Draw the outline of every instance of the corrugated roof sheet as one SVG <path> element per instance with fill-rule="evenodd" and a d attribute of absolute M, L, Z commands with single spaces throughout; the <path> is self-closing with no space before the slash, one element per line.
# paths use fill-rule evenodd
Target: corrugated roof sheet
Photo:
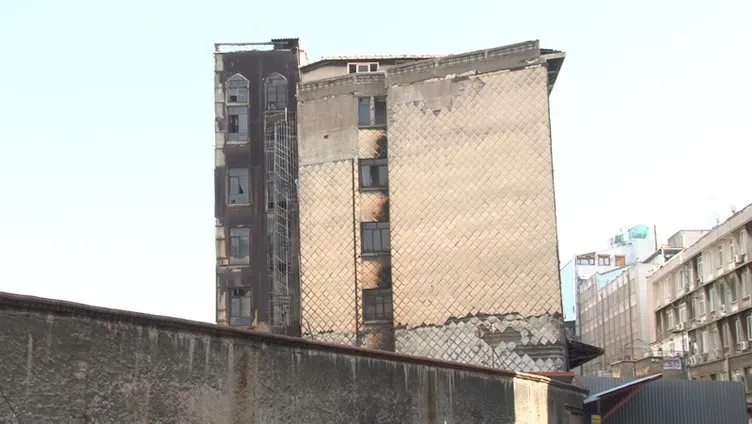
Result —
<path fill-rule="evenodd" d="M 747 424 L 746 401 L 744 384 L 739 382 L 676 380 L 661 380 L 648 383 L 606 421 L 610 424 L 665 424 L 669 423 L 694 424 Z M 635 380 L 635 378 L 578 377 L 579 381 L 593 393 L 605 391 Z"/>

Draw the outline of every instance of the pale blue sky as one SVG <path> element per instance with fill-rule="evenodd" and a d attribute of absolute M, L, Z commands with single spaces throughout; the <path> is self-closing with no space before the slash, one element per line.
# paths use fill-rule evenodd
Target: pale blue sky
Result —
<path fill-rule="evenodd" d="M 603 245 L 616 229 L 640 222 L 657 223 L 662 239 L 679 228 L 709 226 L 716 211 L 726 215 L 731 204 L 741 207 L 752 201 L 750 188 L 752 68 L 752 2 L 747 0 L 691 1 L 558 1 L 441 3 L 424 1 L 318 2 L 37 1 L 0 1 L 0 291 L 17 292 L 207 321 L 214 321 L 213 119 L 213 42 L 266 40 L 273 37 L 300 37 L 312 57 L 352 53 L 454 53 L 540 38 L 544 47 L 568 52 L 551 103 L 561 253 L 566 256 Z"/>

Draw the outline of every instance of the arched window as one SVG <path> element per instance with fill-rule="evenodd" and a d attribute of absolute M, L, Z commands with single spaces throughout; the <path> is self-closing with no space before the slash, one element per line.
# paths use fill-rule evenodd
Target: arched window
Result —
<path fill-rule="evenodd" d="M 249 95 L 249 81 L 243 76 L 239 74 L 235 74 L 225 82 L 225 89 L 227 109 L 227 141 L 248 141 L 249 124 L 248 115 L 249 107 L 248 103 Z"/>
<path fill-rule="evenodd" d="M 266 110 L 284 110 L 288 105 L 288 92 L 287 79 L 279 73 L 273 73 L 266 78 Z"/>
<path fill-rule="evenodd" d="M 240 103 L 244 104 L 248 102 L 248 91 L 249 83 L 246 78 L 239 74 L 236 74 L 226 81 L 226 103 Z"/>

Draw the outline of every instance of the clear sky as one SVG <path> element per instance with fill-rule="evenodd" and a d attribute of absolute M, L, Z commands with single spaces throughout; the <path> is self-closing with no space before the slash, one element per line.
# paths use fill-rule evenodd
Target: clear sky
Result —
<path fill-rule="evenodd" d="M 268 40 L 274 37 L 300 37 L 311 57 L 352 53 L 454 53 L 540 38 L 543 47 L 564 50 L 568 54 L 551 100 L 561 261 L 577 252 L 602 247 L 617 229 L 639 223 L 655 223 L 663 240 L 679 228 L 709 227 L 715 215 L 752 202 L 752 101 L 752 2 L 748 0 L 687 1 L 478 1 L 470 3 L 384 0 L 370 3 L 345 2 L 167 1 L 0 1 L 0 290 L 208 321 L 214 321 L 213 118 L 213 42 Z"/>

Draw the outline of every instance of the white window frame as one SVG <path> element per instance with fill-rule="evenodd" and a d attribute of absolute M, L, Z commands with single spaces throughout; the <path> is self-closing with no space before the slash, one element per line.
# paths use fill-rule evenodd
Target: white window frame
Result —
<path fill-rule="evenodd" d="M 735 343 L 739 343 L 743 341 L 743 328 L 741 318 L 738 318 L 734 320 L 734 329 Z"/>
<path fill-rule="evenodd" d="M 249 80 L 242 75 L 238 73 L 229 78 L 225 83 L 225 103 L 232 105 L 247 105 L 249 101 Z M 241 99 L 234 101 L 230 101 L 230 98 L 233 93 L 238 94 L 242 93 L 245 99 Z"/>
<path fill-rule="evenodd" d="M 353 64 L 356 68 L 356 70 L 354 73 L 370 73 L 379 72 L 380 66 L 379 62 L 347 62 L 347 68 L 348 74 L 352 74 L 353 72 L 350 72 L 350 68 Z M 375 65 L 376 70 L 371 70 L 371 65 Z M 361 70 L 361 67 L 365 67 L 365 70 Z"/>
<path fill-rule="evenodd" d="M 745 229 L 741 229 L 739 238 L 740 244 L 740 254 L 746 254 L 747 252 L 747 247 L 748 237 L 747 232 Z"/>
<path fill-rule="evenodd" d="M 675 314 L 672 308 L 667 308 L 666 311 L 666 318 L 668 329 L 670 330 L 674 328 L 676 324 L 675 320 L 676 320 Z"/>
<path fill-rule="evenodd" d="M 698 308 L 697 306 L 698 311 L 698 315 L 704 315 L 706 314 L 705 307 L 705 298 L 704 291 L 702 291 L 697 298 L 698 302 Z"/>
<path fill-rule="evenodd" d="M 722 268 L 724 264 L 723 259 L 723 253 L 724 248 L 723 247 L 724 243 L 720 242 L 717 247 L 716 260 L 716 267 L 718 268 Z"/>
<path fill-rule="evenodd" d="M 687 307 L 686 303 L 682 303 L 679 307 L 678 313 L 679 317 L 679 322 L 682 323 L 687 322 Z"/>
<path fill-rule="evenodd" d="M 704 278 L 705 278 L 704 274 L 703 265 L 703 256 L 701 252 L 697 257 L 696 263 L 697 265 L 697 277 L 700 283 L 704 282 Z"/>

